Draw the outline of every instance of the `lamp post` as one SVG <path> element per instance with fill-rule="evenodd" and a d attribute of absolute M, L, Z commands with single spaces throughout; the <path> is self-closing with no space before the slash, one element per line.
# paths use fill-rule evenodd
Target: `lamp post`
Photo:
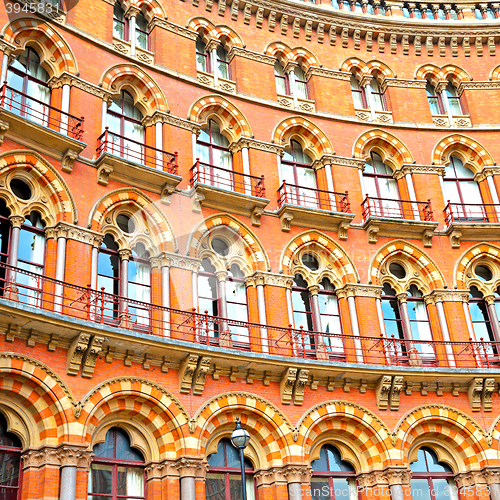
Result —
<path fill-rule="evenodd" d="M 242 500 L 246 500 L 246 484 L 245 477 L 244 456 L 243 452 L 250 440 L 250 436 L 248 432 L 241 425 L 239 417 L 236 417 L 236 426 L 231 436 L 231 441 L 234 447 L 238 449 L 240 453 L 241 472 L 242 482 Z"/>

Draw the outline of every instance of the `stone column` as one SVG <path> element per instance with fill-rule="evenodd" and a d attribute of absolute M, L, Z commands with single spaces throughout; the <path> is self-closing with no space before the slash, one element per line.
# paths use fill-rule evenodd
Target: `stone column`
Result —
<path fill-rule="evenodd" d="M 67 231 L 64 230 L 64 226 L 59 226 L 57 233 L 57 245 L 56 268 L 56 273 L 55 278 L 60 281 L 64 281 L 65 275 L 66 253 L 66 249 L 67 241 L 66 237 Z M 64 286 L 60 283 L 56 283 L 54 291 L 54 312 L 62 313 Z"/>
<path fill-rule="evenodd" d="M 130 51 L 130 55 L 134 57 L 136 50 L 136 18 L 140 11 L 137 7 L 131 6 L 126 10 L 125 16 L 129 21 L 129 31 Z"/>
<path fill-rule="evenodd" d="M 70 85 L 66 83 L 62 85 L 62 98 L 61 111 L 67 114 L 61 114 L 61 123 L 60 132 L 65 135 L 68 135 L 68 117 L 70 102 Z"/>
<path fill-rule="evenodd" d="M 309 465 L 301 464 L 287 464 L 282 468 L 283 475 L 286 479 L 288 484 L 288 500 L 303 500 L 302 491 L 302 484 L 306 484 L 310 483 L 310 478 L 312 473 L 312 469 Z"/>
<path fill-rule="evenodd" d="M 355 298 L 352 294 L 347 297 L 348 302 L 349 312 L 353 334 L 356 337 L 354 341 L 355 345 L 356 354 L 356 358 L 358 363 L 363 363 L 363 357 L 361 343 L 359 339 L 360 335 L 359 324 L 358 325 L 356 306 L 355 302 Z"/>
<path fill-rule="evenodd" d="M 132 252 L 128 249 L 120 249 L 118 252 L 120 259 L 120 295 L 123 299 L 119 299 L 119 311 L 120 327 L 127 328 L 131 328 L 131 319 L 128 313 L 128 304 L 126 299 L 128 298 L 128 264 Z"/>
<path fill-rule="evenodd" d="M 87 469 L 90 467 L 90 462 L 93 455 L 90 451 L 86 450 L 87 445 L 63 445 L 57 450 L 61 465 L 60 486 L 60 493 L 59 500 L 75 500 L 76 496 L 77 468 L 79 467 Z"/>
<path fill-rule="evenodd" d="M 18 215 L 11 215 L 9 219 L 12 225 L 8 261 L 8 265 L 16 268 L 18 263 L 19 243 L 20 233 L 21 227 L 25 220 L 24 216 Z M 18 289 L 16 283 L 16 271 L 12 269 L 8 269 L 6 273 L 6 281 L 4 298 L 14 300 L 18 300 L 18 294 L 17 296 Z"/>
<path fill-rule="evenodd" d="M 217 54 L 217 49 L 220 43 L 218 40 L 210 40 L 205 49 L 210 53 L 211 59 L 211 67 L 214 79 L 214 87 L 217 88 L 219 84 L 218 66 L 217 63 L 218 59 Z"/>
<path fill-rule="evenodd" d="M 495 306 L 495 295 L 489 295 L 484 297 L 487 304 L 489 317 L 490 317 L 490 321 L 492 328 L 495 340 L 498 342 L 500 338 L 500 328 L 498 320 L 498 317 Z"/>
<path fill-rule="evenodd" d="M 295 74 L 294 70 L 297 65 L 296 63 L 288 63 L 286 69 L 285 67 L 285 72 L 289 75 L 289 80 L 290 92 L 293 99 L 294 104 L 294 108 L 298 109 L 298 98 L 296 88 Z"/>
<path fill-rule="evenodd" d="M 228 273 L 227 271 L 218 271 L 214 274 L 216 274 L 218 282 L 219 302 L 219 317 L 223 318 L 227 318 L 227 307 L 226 284 Z M 227 326 L 227 322 L 224 321 L 220 323 L 219 340 L 219 345 L 222 347 L 231 347 L 231 334 Z"/>
<path fill-rule="evenodd" d="M 491 500 L 500 500 L 500 467 L 487 467 L 483 469 L 483 476 L 487 484 L 490 494 Z"/>
<path fill-rule="evenodd" d="M 162 296 L 162 306 L 166 308 L 170 308 L 170 269 L 164 260 L 161 265 Z M 163 313 L 163 324 L 164 322 L 163 334 L 166 336 L 171 336 L 170 315 L 170 311 L 166 310 Z"/>
<path fill-rule="evenodd" d="M 183 457 L 176 461 L 175 466 L 179 473 L 180 477 L 180 500 L 196 500 L 196 480 L 199 479 L 203 480 L 206 474 L 208 467 L 208 465 L 205 460 L 198 457 Z"/>

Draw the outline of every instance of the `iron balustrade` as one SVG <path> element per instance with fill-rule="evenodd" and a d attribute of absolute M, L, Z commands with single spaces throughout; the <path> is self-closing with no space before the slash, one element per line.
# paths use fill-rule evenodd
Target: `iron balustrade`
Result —
<path fill-rule="evenodd" d="M 365 199 L 362 203 L 362 210 L 363 220 L 365 221 L 370 217 L 374 217 L 398 219 L 425 221 L 434 221 L 430 199 L 424 202 L 416 201 L 381 198 L 373 197 L 366 195 Z"/>
<path fill-rule="evenodd" d="M 302 206 L 307 208 L 320 209 L 345 213 L 350 213 L 350 205 L 348 195 L 348 190 L 344 193 L 327 191 L 314 188 L 306 187 L 290 184 L 284 181 L 278 190 L 278 205 L 280 209 L 285 204 L 289 204 L 297 206 Z"/>
<path fill-rule="evenodd" d="M 177 176 L 178 170 L 178 152 L 171 153 L 142 143 L 118 134 L 109 131 L 107 126 L 104 132 L 99 136 L 98 140 L 97 155 L 98 157 L 105 153 L 109 153 L 145 166 L 161 170 Z"/>
<path fill-rule="evenodd" d="M 219 167 L 202 162 L 197 159 L 196 162 L 190 170 L 190 182 L 192 187 L 196 183 L 200 183 L 222 188 L 228 190 L 261 198 L 265 198 L 264 174 L 260 177 L 250 175 Z"/>
<path fill-rule="evenodd" d="M 78 118 L 50 105 L 12 88 L 5 82 L 2 87 L 0 99 L 0 106 L 13 113 L 34 122 L 73 138 L 77 140 L 82 140 L 83 136 L 83 131 L 84 117 Z"/>
<path fill-rule="evenodd" d="M 68 283 L 0 263 L 0 296 L 6 305 L 22 304 L 35 307 L 39 311 L 46 311 L 96 324 L 125 328 L 155 337 L 167 337 L 195 344 L 215 345 L 241 352 L 253 352 L 297 358 L 309 358 L 338 363 L 348 362 L 369 365 L 458 367 L 463 368 L 487 368 L 500 366 L 500 342 L 483 341 L 424 341 L 379 337 L 364 337 L 312 331 L 259 324 L 212 316 L 192 310 L 186 311 L 156 305 L 150 302 L 142 302 L 107 293 L 104 289 L 97 290 Z"/>
<path fill-rule="evenodd" d="M 444 210 L 444 213 L 447 226 L 448 225 L 454 222 L 465 222 L 488 223 L 496 223 L 500 222 L 500 204 L 471 204 L 451 203 L 449 200 Z"/>

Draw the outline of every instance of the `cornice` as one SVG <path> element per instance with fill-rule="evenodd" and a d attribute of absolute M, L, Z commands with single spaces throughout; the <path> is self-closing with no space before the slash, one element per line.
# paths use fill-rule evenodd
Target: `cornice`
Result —
<path fill-rule="evenodd" d="M 185 27 L 183 27 L 165 19 L 154 18 L 149 25 L 151 29 L 157 26 L 166 30 L 185 37 L 192 40 L 196 40 L 198 35 L 196 32 L 192 31 Z"/>
<path fill-rule="evenodd" d="M 189 121 L 189 120 L 174 116 L 167 112 L 157 111 L 150 116 L 147 116 L 143 119 L 142 124 L 147 127 L 153 125 L 157 123 L 163 123 L 175 126 L 198 134 L 201 127 L 199 124 Z"/>
<path fill-rule="evenodd" d="M 385 78 L 382 86 L 384 91 L 386 87 L 395 87 L 412 88 L 425 89 L 427 82 L 424 80 L 413 80 L 393 78 Z"/>
<path fill-rule="evenodd" d="M 314 66 L 311 66 L 308 70 L 306 74 L 306 79 L 308 79 L 314 75 L 340 80 L 350 81 L 351 73 L 344 72 L 326 68 Z"/>
<path fill-rule="evenodd" d="M 344 166 L 364 169 L 365 165 L 365 160 L 363 159 L 337 156 L 332 154 L 331 159 L 331 164 L 334 165 Z"/>
<path fill-rule="evenodd" d="M 444 176 L 445 169 L 444 165 L 433 165 L 411 164 L 403 164 L 401 168 L 398 172 L 401 172 L 402 175 L 406 175 L 407 173 L 426 174 L 434 174 Z"/>
<path fill-rule="evenodd" d="M 87 449 L 87 445 L 64 443 L 56 447 L 48 445 L 37 448 L 30 448 L 25 451 L 22 456 L 23 462 L 23 469 L 34 468 L 38 468 L 51 465 L 56 467 L 71 466 L 85 469 L 89 468 L 93 453 Z"/>
<path fill-rule="evenodd" d="M 364 297 L 381 298 L 382 292 L 382 286 L 373 285 L 351 284 L 348 283 L 342 287 L 336 290 L 337 297 L 341 298 L 356 297 Z"/>
<path fill-rule="evenodd" d="M 54 77 L 49 80 L 49 85 L 52 89 L 61 87 L 64 85 L 69 85 L 84 91 L 105 100 L 110 100 L 112 97 L 112 93 L 96 85 L 95 85 L 67 72 L 63 72 L 60 76 L 56 78 Z"/>
<path fill-rule="evenodd" d="M 46 228 L 46 237 L 58 238 L 61 237 L 68 239 L 70 239 L 94 246 L 100 246 L 104 237 L 105 236 L 100 233 L 65 222 L 58 222 L 55 226 Z"/>
<path fill-rule="evenodd" d="M 282 155 L 284 151 L 285 147 L 279 145 L 257 140 L 252 138 L 242 137 L 231 145 L 231 152 L 235 152 L 239 151 L 244 148 L 249 148 L 261 150 L 263 151 L 277 154 Z"/>
<path fill-rule="evenodd" d="M 163 252 L 156 257 L 160 262 L 160 266 L 163 267 L 163 266 L 172 267 L 184 269 L 195 272 L 198 272 L 201 264 L 201 259 L 186 256 L 168 252 Z"/>
<path fill-rule="evenodd" d="M 461 82 L 457 90 L 459 94 L 464 90 L 488 90 L 492 89 L 496 90 L 500 89 L 500 81 L 465 81 Z"/>
<path fill-rule="evenodd" d="M 257 271 L 246 279 L 246 284 L 251 286 L 264 285 L 287 288 L 291 288 L 293 281 L 293 276 L 281 274 L 277 274 L 268 272 Z"/>
<path fill-rule="evenodd" d="M 469 298 L 469 290 L 454 290 L 440 289 L 436 289 L 426 296 L 426 298 L 433 303 L 442 302 L 468 302 Z"/>
<path fill-rule="evenodd" d="M 274 66 L 277 60 L 276 57 L 271 56 L 264 54 L 256 52 L 237 46 L 233 46 L 229 52 L 228 56 L 231 62 L 233 57 L 238 56 L 265 64 Z"/>

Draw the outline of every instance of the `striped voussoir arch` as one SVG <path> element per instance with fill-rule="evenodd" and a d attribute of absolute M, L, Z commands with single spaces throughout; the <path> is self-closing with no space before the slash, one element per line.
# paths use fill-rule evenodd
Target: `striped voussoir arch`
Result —
<path fill-rule="evenodd" d="M 431 63 L 427 63 L 417 68 L 415 73 L 414 78 L 418 80 L 429 80 L 433 86 L 437 86 L 438 82 L 442 81 L 441 68 Z"/>
<path fill-rule="evenodd" d="M 236 417 L 240 417 L 242 423 L 262 449 L 265 457 L 265 463 L 260 466 L 282 465 L 286 459 L 290 458 L 289 449 L 293 444 L 293 429 L 287 417 L 271 403 L 256 395 L 240 392 L 242 393 L 228 393 L 217 396 L 206 403 L 197 413 L 194 418 L 196 425 L 194 436 L 199 436 L 199 454 L 203 457 L 210 438 L 219 427 L 226 425 L 233 430 Z"/>
<path fill-rule="evenodd" d="M 455 283 L 459 289 L 466 289 L 468 280 L 467 274 L 474 262 L 480 259 L 495 261 L 500 266 L 500 248 L 494 245 L 486 243 L 480 243 L 468 249 L 465 253 L 459 260 L 456 266 L 455 277 Z"/>
<path fill-rule="evenodd" d="M 33 181 L 39 185 L 41 192 L 46 196 L 47 200 L 44 204 L 50 214 L 50 220 L 45 222 L 52 224 L 61 221 L 72 223 L 77 223 L 77 215 L 75 203 L 65 182 L 55 168 L 51 165 L 40 155 L 34 151 L 26 150 L 16 150 L 0 154 L 0 175 L 10 171 L 20 170 L 29 174 Z"/>
<path fill-rule="evenodd" d="M 68 45 L 53 27 L 35 19 L 17 19 L 5 27 L 3 31 L 4 37 L 4 41 L 14 45 L 24 47 L 26 43 L 35 41 L 43 51 L 43 59 L 54 71 L 54 76 L 59 76 L 65 71 L 74 74 L 78 73 L 76 60 L 73 55 Z"/>
<path fill-rule="evenodd" d="M 71 439 L 68 433 L 68 417 L 73 414 L 74 399 L 69 389 L 63 380 L 47 366 L 40 362 L 27 356 L 10 353 L 0 353 L 0 392 L 9 398 L 18 401 L 29 413 L 39 434 L 35 439 L 38 444 L 57 444 Z"/>
<path fill-rule="evenodd" d="M 318 231 L 313 230 L 299 235 L 292 239 L 285 248 L 282 254 L 280 267 L 283 271 L 284 276 L 292 274 L 292 267 L 295 256 L 304 246 L 308 245 L 315 244 L 323 248 L 328 255 L 327 260 L 333 267 L 333 272 L 338 275 L 343 283 L 356 283 L 358 279 L 358 274 L 351 260 L 341 247 L 329 237 Z"/>
<path fill-rule="evenodd" d="M 194 17 L 187 23 L 186 27 L 190 30 L 199 34 L 202 38 L 205 43 L 208 43 L 212 39 L 217 39 L 217 32 L 215 31 L 213 23 L 207 19 L 203 17 Z"/>
<path fill-rule="evenodd" d="M 350 57 L 343 62 L 340 66 L 340 71 L 350 73 L 354 73 L 359 79 L 363 76 L 371 76 L 376 71 L 383 75 L 384 78 L 394 78 L 396 73 L 384 63 L 377 60 L 371 60 L 365 63 L 364 61 L 356 57 Z"/>
<path fill-rule="evenodd" d="M 393 162 L 400 167 L 404 164 L 411 164 L 414 160 L 412 155 L 407 147 L 396 137 L 388 132 L 378 129 L 372 129 L 361 134 L 355 142 L 353 148 L 353 157 L 365 159 L 369 157 L 370 151 L 373 147 L 377 147 L 384 152 L 387 157 Z"/>
<path fill-rule="evenodd" d="M 245 256 L 254 271 L 268 271 L 270 267 L 268 258 L 263 246 L 252 231 L 230 214 L 217 214 L 206 219 L 201 223 L 197 227 L 190 236 L 189 241 L 187 246 L 189 255 L 196 258 L 200 249 L 200 245 L 206 234 L 216 228 L 225 226 L 233 231 L 234 237 L 238 243 L 243 242 L 245 249 Z"/>
<path fill-rule="evenodd" d="M 292 60 L 298 63 L 300 62 L 302 66 L 303 70 L 307 71 L 311 66 L 320 67 L 321 65 L 317 57 L 308 50 L 301 47 L 294 47 L 291 51 Z"/>
<path fill-rule="evenodd" d="M 470 81 L 471 79 L 470 75 L 463 69 L 455 65 L 451 64 L 445 65 L 441 67 L 431 63 L 427 63 L 418 67 L 415 72 L 415 79 L 420 80 L 424 80 L 428 79 L 432 85 L 436 86 L 438 82 L 450 80 L 457 87 L 462 81 Z"/>
<path fill-rule="evenodd" d="M 177 242 L 172 228 L 169 222 L 163 213 L 149 197 L 134 188 L 121 188 L 107 194 L 97 201 L 90 213 L 89 217 L 88 226 L 94 230 L 100 232 L 102 227 L 106 224 L 106 218 L 114 211 L 122 207 L 127 207 L 135 210 L 140 211 L 150 232 L 150 236 L 157 245 L 159 251 L 177 251 Z"/>
<path fill-rule="evenodd" d="M 364 74 L 365 62 L 360 59 L 356 57 L 351 57 L 347 59 L 340 65 L 339 70 L 343 72 L 352 73 L 356 74 L 356 76 L 360 77 Z"/>
<path fill-rule="evenodd" d="M 485 465 L 488 459 L 487 454 L 488 446 L 484 431 L 470 417 L 458 410 L 444 405 L 430 405 L 414 409 L 402 418 L 396 427 L 394 434 L 396 438 L 394 449 L 400 450 L 402 462 L 407 462 L 410 450 L 415 441 L 424 438 L 430 438 L 442 442 L 444 446 L 455 452 L 456 456 L 460 458 L 466 470 L 473 468 L 479 468 Z"/>
<path fill-rule="evenodd" d="M 401 240 L 397 240 L 387 244 L 378 250 L 370 264 L 369 274 L 373 285 L 380 285 L 381 271 L 384 263 L 389 259 L 397 255 L 403 256 L 411 262 L 414 266 L 418 268 L 421 274 L 420 279 L 426 282 L 430 289 L 441 289 L 445 287 L 445 283 L 444 278 L 433 260 L 421 250 L 406 241 Z"/>
<path fill-rule="evenodd" d="M 386 64 L 381 61 L 375 60 L 370 60 L 365 65 L 367 73 L 373 75 L 375 71 L 379 73 L 385 78 L 395 78 L 395 74 L 393 70 Z"/>
<path fill-rule="evenodd" d="M 500 65 L 498 65 L 491 70 L 489 77 L 490 80 L 494 81 L 496 80 L 500 80 Z"/>
<path fill-rule="evenodd" d="M 96 428 L 103 419 L 111 417 L 133 419 L 149 430 L 156 440 L 160 457 L 178 457 L 184 453 L 185 441 L 185 435 L 188 431 L 188 414 L 180 402 L 164 389 L 155 383 L 144 379 L 120 377 L 106 381 L 91 390 L 83 399 L 81 403 L 81 412 L 78 420 L 82 425 L 82 437 L 85 442 L 90 443 Z"/>
<path fill-rule="evenodd" d="M 216 25 L 214 28 L 215 36 L 219 41 L 223 41 L 228 49 L 232 48 L 234 46 L 240 47 L 242 48 L 246 46 L 239 34 L 229 27 L 225 25 Z"/>
<path fill-rule="evenodd" d="M 388 464 L 390 459 L 389 452 L 392 447 L 389 429 L 378 417 L 367 409 L 356 404 L 344 401 L 330 401 L 321 403 L 309 410 L 300 420 L 297 425 L 299 433 L 298 444 L 302 444 L 304 456 L 304 461 L 308 462 L 310 450 L 316 441 L 323 435 L 330 432 L 334 432 L 336 436 L 349 441 L 355 453 L 364 458 L 369 466 L 377 463 Z"/>
<path fill-rule="evenodd" d="M 148 115 L 152 114 L 156 111 L 168 112 L 168 107 L 167 102 L 161 89 L 151 77 L 139 67 L 133 64 L 118 64 L 108 69 L 103 75 L 100 82 L 103 89 L 115 94 L 119 93 L 122 86 L 125 85 L 131 86 L 137 94 L 137 100 L 145 109 Z"/>
<path fill-rule="evenodd" d="M 292 116 L 281 121 L 275 128 L 271 139 L 277 144 L 285 144 L 289 143 L 290 139 L 293 135 L 298 135 L 307 141 L 308 149 L 312 150 L 318 159 L 325 154 L 334 154 L 333 146 L 327 136 L 322 129 L 306 118 L 298 116 Z"/>
<path fill-rule="evenodd" d="M 226 99 L 221 96 L 215 95 L 209 95 L 200 98 L 196 101 L 192 105 L 188 115 L 188 119 L 196 123 L 204 124 L 212 114 L 217 115 L 223 123 L 223 129 L 233 136 L 233 140 L 237 140 L 241 137 L 250 137 L 253 135 L 251 127 L 248 121 L 240 110 L 236 106 Z"/>
<path fill-rule="evenodd" d="M 282 42 L 273 42 L 268 44 L 264 51 L 266 55 L 272 56 L 277 58 L 283 66 L 286 66 L 289 62 L 294 60 L 294 55 L 291 48 L 286 44 Z"/>
<path fill-rule="evenodd" d="M 455 152 L 460 152 L 466 160 L 464 163 L 470 163 L 477 171 L 481 171 L 485 167 L 494 166 L 494 161 L 491 155 L 485 147 L 477 141 L 467 136 L 460 134 L 451 134 L 438 142 L 433 151 L 432 156 L 432 162 L 437 165 L 443 165 L 449 162 L 449 157 Z"/>
<path fill-rule="evenodd" d="M 145 11 L 146 17 L 149 20 L 154 17 L 156 17 L 160 19 L 164 19 L 166 17 L 163 9 L 159 3 L 155 0 L 138 0 L 135 4 L 138 8 Z"/>
<path fill-rule="evenodd" d="M 442 67 L 441 72 L 441 80 L 450 80 L 457 87 L 461 82 L 466 81 L 471 81 L 470 75 L 463 69 L 453 64 L 449 64 Z"/>

